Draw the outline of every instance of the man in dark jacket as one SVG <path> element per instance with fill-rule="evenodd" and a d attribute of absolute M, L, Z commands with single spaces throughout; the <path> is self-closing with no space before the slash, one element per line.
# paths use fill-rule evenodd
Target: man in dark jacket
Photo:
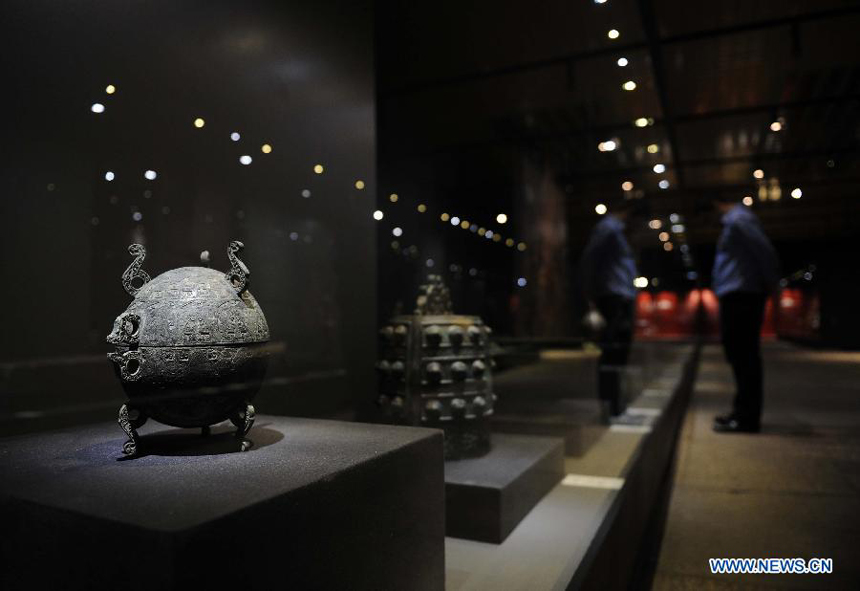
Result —
<path fill-rule="evenodd" d="M 712 277 L 713 290 L 719 299 L 721 336 L 726 358 L 733 370 L 736 386 L 733 408 L 730 413 L 715 418 L 714 430 L 721 432 L 759 432 L 763 395 L 763 376 L 760 349 L 760 335 L 767 296 L 774 291 L 778 283 L 778 258 L 775 250 L 765 234 L 758 219 L 749 208 L 735 201 L 722 201 L 715 203 L 722 216 L 723 229 L 718 241 Z"/>
<path fill-rule="evenodd" d="M 598 385 L 599 395 L 610 416 L 617 416 L 624 410 L 621 395 L 621 375 L 627 363 L 633 335 L 636 266 L 631 248 L 625 235 L 626 224 L 631 214 L 636 208 L 636 203 L 623 202 L 599 221 L 592 232 L 581 259 L 581 275 L 583 291 L 591 309 L 599 311 L 605 322 L 599 336 L 601 355 L 598 361 Z"/>

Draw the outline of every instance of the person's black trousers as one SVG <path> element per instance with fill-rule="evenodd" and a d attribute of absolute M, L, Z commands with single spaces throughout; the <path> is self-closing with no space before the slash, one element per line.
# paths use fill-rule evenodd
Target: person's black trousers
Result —
<path fill-rule="evenodd" d="M 598 363 L 598 387 L 600 399 L 607 404 L 611 415 L 617 415 L 622 412 L 621 389 L 621 377 L 628 360 L 633 335 L 634 321 L 634 310 L 633 301 L 617 295 L 605 295 L 597 298 L 595 302 L 598 310 L 607 323 L 601 333 L 599 343 L 601 354 Z"/>
<path fill-rule="evenodd" d="M 765 294 L 748 292 L 734 292 L 721 296 L 720 301 L 720 318 L 721 336 L 726 358 L 733 370 L 736 386 L 736 393 L 733 405 L 733 412 L 739 421 L 755 427 L 759 427 L 762 410 L 763 394 L 763 377 L 760 347 L 760 334 L 763 321 L 766 298 Z"/>

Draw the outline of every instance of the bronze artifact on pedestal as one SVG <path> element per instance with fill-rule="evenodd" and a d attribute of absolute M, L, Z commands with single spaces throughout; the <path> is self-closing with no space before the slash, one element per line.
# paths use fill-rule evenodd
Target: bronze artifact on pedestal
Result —
<path fill-rule="evenodd" d="M 380 376 L 380 394 L 378 402 L 386 418 L 392 422 L 445 429 L 445 459 L 479 456 L 489 451 L 490 443 L 489 423 L 496 396 L 492 393 L 491 360 L 489 353 L 489 329 L 478 316 L 453 315 L 450 294 L 439 275 L 429 275 L 427 284 L 421 287 L 415 314 L 394 317 L 381 331 L 380 360 L 377 365 Z"/>
<path fill-rule="evenodd" d="M 254 422 L 255 411 L 250 402 L 260 387 L 267 363 L 265 344 L 269 339 L 269 329 L 262 311 L 247 288 L 249 270 L 236 255 L 245 245 L 234 240 L 227 249 L 232 268 L 226 273 L 200 267 L 183 267 L 166 272 L 152 279 L 141 267 L 147 252 L 141 244 L 131 244 L 129 251 L 135 258 L 122 277 L 123 287 L 134 299 L 125 312 L 118 316 L 106 341 L 117 348 L 109 356 L 130 400 L 119 409 L 119 423 L 129 438 L 123 447 L 123 454 L 132 455 L 139 451 L 138 428 L 150 417 L 162 423 L 183 428 L 199 427 L 208 435 L 209 426 L 229 419 L 237 428 L 236 437 L 243 452 L 252 445 L 245 437 Z"/>

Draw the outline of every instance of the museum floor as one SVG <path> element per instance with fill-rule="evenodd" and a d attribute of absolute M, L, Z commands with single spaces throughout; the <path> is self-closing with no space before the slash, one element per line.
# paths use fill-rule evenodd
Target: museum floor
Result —
<path fill-rule="evenodd" d="M 854 588 L 860 578 L 860 553 L 856 544 L 860 536 L 860 383 L 860 353 L 813 350 L 781 343 L 768 343 L 764 350 L 766 387 L 763 432 L 757 435 L 720 435 L 711 431 L 712 416 L 728 408 L 732 394 L 731 374 L 718 345 L 705 346 L 691 401 L 678 441 L 674 482 L 653 589 L 831 589 Z M 834 571 L 832 575 L 709 575 L 709 557 L 833 557 Z"/>

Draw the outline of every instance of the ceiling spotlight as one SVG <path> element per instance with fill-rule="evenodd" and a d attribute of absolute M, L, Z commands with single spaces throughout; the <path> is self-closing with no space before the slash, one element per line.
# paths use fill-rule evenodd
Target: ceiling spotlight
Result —
<path fill-rule="evenodd" d="M 647 146 L 647 152 L 650 154 L 655 154 L 659 152 L 659 145 L 657 144 L 652 143 Z"/>
<path fill-rule="evenodd" d="M 658 235 L 659 240 L 662 242 L 666 242 L 668 241 L 670 237 L 668 233 L 664 231 Z"/>
<path fill-rule="evenodd" d="M 527 247 L 526 243 L 522 242 L 521 242 L 517 244 L 517 249 L 521 252 L 525 251 Z"/>
<path fill-rule="evenodd" d="M 112 84 L 110 84 L 106 86 L 105 92 L 110 95 L 115 93 L 116 91 L 116 87 Z"/>
<path fill-rule="evenodd" d="M 630 181 L 626 181 L 622 183 L 622 189 L 625 191 L 630 191 L 632 190 L 634 186 L 632 182 Z"/>
<path fill-rule="evenodd" d="M 763 179 L 764 177 L 764 171 L 761 169 L 756 169 L 753 173 L 754 178 L 759 179 Z"/>
<path fill-rule="evenodd" d="M 668 252 L 672 251 L 674 247 L 672 243 L 670 242 L 665 242 L 663 245 L 664 250 L 667 252 Z"/>
<path fill-rule="evenodd" d="M 395 203 L 398 201 L 399 197 L 396 193 L 392 193 L 389 197 L 389 199 L 391 203 Z"/>
<path fill-rule="evenodd" d="M 199 117 L 195 119 L 193 123 L 196 128 L 203 128 L 205 125 L 205 120 L 202 118 L 199 118 Z"/>
<path fill-rule="evenodd" d="M 634 122 L 634 126 L 642 128 L 645 127 L 649 125 L 649 119 L 644 117 L 639 117 L 641 118 L 637 118 Z"/>
<path fill-rule="evenodd" d="M 660 189 L 665 189 L 669 188 L 670 185 L 668 180 L 664 179 L 663 179 L 659 181 L 658 185 Z"/>
<path fill-rule="evenodd" d="M 745 196 L 742 201 L 743 204 L 748 207 L 753 205 L 753 198 L 750 196 Z"/>
<path fill-rule="evenodd" d="M 456 226 L 458 226 L 460 223 L 460 218 L 456 216 L 452 216 L 450 219 L 450 221 L 451 225 Z"/>
<path fill-rule="evenodd" d="M 646 288 L 648 285 L 648 279 L 644 277 L 636 277 L 633 282 L 635 287 L 640 288 Z"/>
<path fill-rule="evenodd" d="M 671 214 L 670 215 L 670 222 L 674 224 L 680 222 L 681 218 L 677 213 L 673 213 Z"/>
<path fill-rule="evenodd" d="M 241 136 L 240 135 L 238 132 L 232 132 L 230 135 L 230 139 L 235 142 L 237 142 L 239 141 Z"/>
<path fill-rule="evenodd" d="M 444 213 L 444 211 L 440 216 L 441 221 L 446 222 L 450 219 L 450 215 L 448 213 Z"/>
<path fill-rule="evenodd" d="M 523 277 L 521 277 L 517 279 L 517 285 L 522 288 L 523 286 L 524 288 L 527 284 L 527 280 Z"/>
<path fill-rule="evenodd" d="M 496 217 L 496 219 L 497 223 L 501 224 L 505 224 L 507 220 L 507 215 L 503 213 L 499 213 Z"/>
<path fill-rule="evenodd" d="M 104 177 L 106 181 L 113 181 L 115 177 L 115 174 L 111 171 L 107 171 Z"/>
<path fill-rule="evenodd" d="M 623 57 L 622 57 L 617 60 L 617 65 L 620 67 L 626 67 L 629 63 L 627 58 Z"/>
<path fill-rule="evenodd" d="M 603 215 L 607 213 L 607 208 L 605 204 L 600 203 L 595 206 L 595 212 L 599 215 Z"/>
<path fill-rule="evenodd" d="M 395 227 L 392 231 L 393 236 L 398 237 L 400 237 L 401 236 L 403 232 L 401 228 L 399 227 Z"/>
<path fill-rule="evenodd" d="M 272 152 L 272 146 L 269 144 L 263 144 L 261 147 L 261 152 L 265 154 L 268 154 Z"/>
<path fill-rule="evenodd" d="M 662 226 L 662 221 L 659 219 L 652 219 L 649 223 L 649 228 L 656 230 L 660 229 Z"/>
<path fill-rule="evenodd" d="M 417 206 L 417 209 L 419 213 L 423 213 L 426 212 L 426 205 L 422 203 Z"/>
<path fill-rule="evenodd" d="M 782 128 L 782 123 L 779 121 L 775 121 L 770 124 L 770 127 L 771 131 L 777 132 L 781 130 Z"/>
<path fill-rule="evenodd" d="M 252 162 L 252 157 L 249 155 L 243 155 L 241 156 L 240 156 L 239 160 L 241 164 L 247 166 L 251 164 Z"/>
<path fill-rule="evenodd" d="M 607 32 L 608 39 L 617 39 L 620 35 L 619 31 L 615 29 L 612 29 Z"/>
<path fill-rule="evenodd" d="M 608 0 L 594 0 L 594 3 L 597 4 L 603 4 Z"/>
<path fill-rule="evenodd" d="M 637 86 L 635 82 L 631 80 L 627 80 L 622 86 L 623 90 L 630 91 L 635 90 Z"/>
<path fill-rule="evenodd" d="M 317 174 L 322 174 L 324 171 L 324 166 L 320 164 L 316 164 L 313 168 L 314 172 Z"/>
<path fill-rule="evenodd" d="M 362 190 L 366 187 L 364 181 L 359 179 L 355 181 L 354 185 L 357 190 Z"/>
<path fill-rule="evenodd" d="M 660 163 L 654 165 L 653 170 L 655 173 L 660 174 L 664 173 L 666 168 L 664 164 Z"/>
<path fill-rule="evenodd" d="M 384 217 L 384 213 L 380 210 L 375 210 L 372 215 L 374 220 L 381 221 Z"/>
<path fill-rule="evenodd" d="M 608 141 L 601 142 L 598 146 L 599 151 L 603 152 L 610 151 L 614 151 L 617 147 L 616 141 L 612 140 L 606 140 Z"/>
<path fill-rule="evenodd" d="M 146 170 L 144 174 L 144 177 L 148 180 L 155 180 L 157 176 L 157 173 L 153 170 Z"/>
<path fill-rule="evenodd" d="M 796 199 L 800 199 L 802 196 L 802 190 L 799 188 L 794 188 L 791 192 L 791 194 L 792 198 Z"/>
<path fill-rule="evenodd" d="M 100 103 L 94 103 L 91 107 L 91 111 L 98 114 L 103 113 L 105 109 L 104 105 Z"/>

